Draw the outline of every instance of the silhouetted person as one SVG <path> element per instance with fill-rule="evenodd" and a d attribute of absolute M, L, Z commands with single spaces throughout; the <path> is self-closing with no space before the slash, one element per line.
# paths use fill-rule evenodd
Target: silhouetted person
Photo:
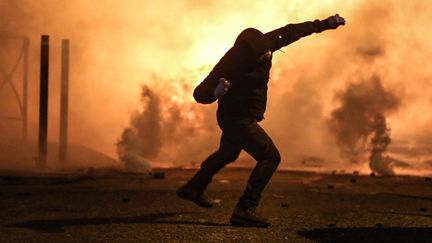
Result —
<path fill-rule="evenodd" d="M 202 164 L 198 172 L 183 186 L 177 190 L 177 194 L 180 198 L 192 201 L 201 207 L 212 208 L 212 201 L 205 196 L 204 192 L 214 175 L 227 164 L 237 159 L 242 149 L 251 155 L 258 162 L 251 174 L 244 192 L 238 202 L 230 220 L 231 224 L 246 226 L 266 227 L 270 225 L 267 220 L 260 216 L 255 210 L 258 205 L 262 192 L 280 163 L 281 158 L 278 150 L 271 139 L 258 123 L 262 120 L 266 108 L 267 92 L 267 85 L 269 78 L 269 72 L 271 67 L 272 53 L 287 45 L 313 33 L 319 33 L 325 30 L 334 29 L 345 24 L 345 20 L 338 15 L 334 15 L 324 20 L 294 24 L 289 24 L 283 27 L 264 34 L 257 29 L 249 28 L 241 32 L 233 45 L 215 66 L 209 74 L 194 90 L 194 97 L 198 103 L 208 104 L 218 100 L 217 120 L 222 132 L 219 149 L 208 157 Z"/>

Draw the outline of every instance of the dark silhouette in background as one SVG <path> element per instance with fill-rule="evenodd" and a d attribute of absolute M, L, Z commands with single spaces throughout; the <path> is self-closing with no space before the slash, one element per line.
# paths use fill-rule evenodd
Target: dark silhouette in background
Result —
<path fill-rule="evenodd" d="M 322 20 L 318 20 L 295 24 L 290 24 L 264 34 L 258 30 L 253 28 L 246 29 L 239 34 L 234 44 L 215 66 L 209 74 L 196 88 L 194 92 L 194 97 L 198 103 L 209 104 L 218 100 L 217 120 L 222 132 L 219 149 L 208 157 L 202 164 L 200 169 L 193 178 L 177 191 L 177 195 L 182 199 L 194 201 L 199 206 L 208 208 L 212 207 L 212 202 L 204 195 L 204 191 L 214 175 L 227 164 L 236 160 L 242 149 L 251 155 L 258 162 L 251 174 L 245 190 L 238 203 L 231 218 L 230 222 L 235 225 L 266 227 L 270 225 L 267 220 L 257 214 L 255 210 L 258 205 L 263 190 L 269 181 L 281 160 L 279 152 L 269 136 L 258 123 L 263 120 L 266 107 L 267 93 L 267 86 L 273 53 L 283 47 L 298 40 L 303 37 L 330 29 L 335 29 L 339 26 L 345 24 L 345 20 L 338 15 Z"/>

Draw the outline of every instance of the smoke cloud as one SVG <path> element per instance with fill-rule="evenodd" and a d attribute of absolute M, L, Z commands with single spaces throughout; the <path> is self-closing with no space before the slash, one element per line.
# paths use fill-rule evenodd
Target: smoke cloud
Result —
<path fill-rule="evenodd" d="M 160 102 L 157 96 L 147 87 L 143 85 L 141 101 L 143 106 L 143 111 L 140 113 L 136 113 L 132 115 L 131 126 L 125 129 L 122 134 L 120 140 L 117 145 L 117 151 L 120 159 L 125 163 L 127 168 L 132 169 L 150 170 L 151 166 L 149 162 L 145 161 L 144 158 L 149 159 L 153 159 L 158 156 L 161 145 L 161 127 L 159 123 L 160 115 Z"/>
<path fill-rule="evenodd" d="M 181 100 L 171 92 L 156 85 L 150 89 L 147 85 L 142 87 L 141 103 L 142 105 L 141 110 L 137 111 L 132 114 L 130 125 L 123 132 L 117 146 L 117 152 L 120 159 L 125 162 L 127 168 L 135 169 L 139 168 L 148 169 L 151 167 L 149 161 L 156 162 L 160 161 L 167 162 L 171 165 L 181 166 L 186 160 L 188 164 L 199 162 L 195 160 L 201 156 L 205 156 L 207 152 L 217 141 L 213 136 L 215 124 L 211 121 L 214 114 L 190 103 L 187 103 Z M 180 89 L 190 89 L 185 85 L 181 85 Z M 186 84 L 180 80 L 179 83 Z M 160 78 L 161 83 L 165 82 Z M 159 77 L 153 77 L 155 80 Z"/>
<path fill-rule="evenodd" d="M 385 120 L 385 116 L 397 110 L 400 104 L 400 100 L 396 95 L 389 91 L 385 90 L 379 78 L 375 76 L 372 79 L 349 85 L 345 91 L 336 96 L 341 103 L 340 107 L 335 110 L 331 113 L 331 119 L 329 122 L 330 129 L 334 134 L 336 139 L 336 143 L 339 147 L 343 156 L 353 163 L 358 163 L 365 162 L 365 156 L 368 150 L 372 150 L 371 167 L 376 167 L 379 162 L 381 155 L 386 149 L 390 141 L 389 131 L 386 126 Z M 370 137 L 374 132 L 374 138 Z"/>
<path fill-rule="evenodd" d="M 390 130 L 387 126 L 386 119 L 384 115 L 379 113 L 373 117 L 372 124 L 372 128 L 374 132 L 373 136 L 371 139 L 371 146 L 372 144 L 371 153 L 369 159 L 369 165 L 372 171 L 376 172 L 383 175 L 395 175 L 393 168 L 395 166 L 393 162 L 389 156 L 384 157 L 384 153 L 385 153 L 388 146 L 391 142 L 390 134 Z"/>

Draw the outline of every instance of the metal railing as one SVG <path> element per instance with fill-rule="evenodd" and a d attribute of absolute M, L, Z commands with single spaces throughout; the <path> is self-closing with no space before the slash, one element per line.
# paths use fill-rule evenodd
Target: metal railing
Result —
<path fill-rule="evenodd" d="M 27 139 L 28 108 L 28 65 L 29 47 L 30 41 L 28 37 L 1 36 L 0 35 L 0 39 L 4 40 L 9 39 L 15 39 L 22 42 L 21 50 L 17 59 L 13 60 L 13 65 L 10 70 L 6 70 L 0 66 L 0 90 L 1 90 L 8 86 L 11 88 L 14 97 L 18 105 L 20 113 L 20 117 L 0 117 L 0 120 L 22 121 L 22 139 L 25 140 Z M 22 94 L 21 96 L 13 81 L 14 74 L 15 74 L 21 65 L 22 71 Z M 1 51 L 1 45 L 0 48 Z"/>

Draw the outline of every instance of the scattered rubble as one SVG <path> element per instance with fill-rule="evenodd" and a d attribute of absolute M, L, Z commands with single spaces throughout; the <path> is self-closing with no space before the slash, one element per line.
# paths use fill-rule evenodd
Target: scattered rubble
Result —
<path fill-rule="evenodd" d="M 214 202 L 212 203 L 219 204 L 223 201 L 220 199 L 216 199 L 212 201 Z"/>
<path fill-rule="evenodd" d="M 151 171 L 152 178 L 155 179 L 164 179 L 165 177 L 165 172 L 159 171 L 153 171 L 152 173 Z"/>

